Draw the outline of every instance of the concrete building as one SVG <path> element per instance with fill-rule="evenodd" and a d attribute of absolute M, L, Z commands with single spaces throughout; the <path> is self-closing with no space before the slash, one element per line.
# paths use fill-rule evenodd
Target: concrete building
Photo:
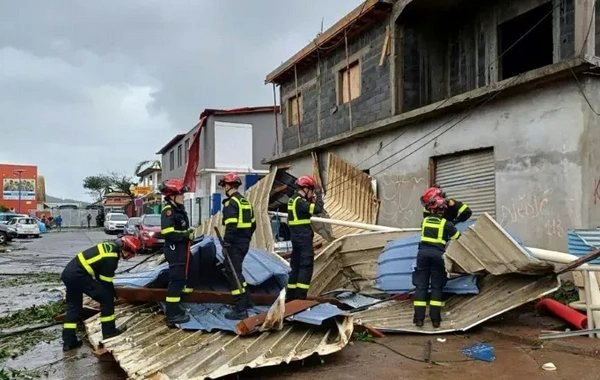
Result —
<path fill-rule="evenodd" d="M 223 193 L 217 185 L 223 174 L 233 171 L 239 173 L 243 181 L 242 191 L 253 185 L 268 172 L 270 166 L 262 162 L 274 154 L 276 141 L 276 125 L 281 122 L 279 107 L 271 106 L 262 107 L 250 107 L 230 110 L 206 109 L 200 115 L 201 122 L 185 134 L 177 135 L 156 153 L 162 155 L 162 179 L 183 178 L 188 157 L 188 150 L 192 143 L 195 132 L 201 127 L 200 144 L 200 157 L 197 175 L 197 187 L 194 193 L 186 194 L 186 207 L 195 225 L 220 211 Z"/>
<path fill-rule="evenodd" d="M 487 212 L 530 246 L 566 250 L 568 229 L 600 226 L 600 146 L 600 82 L 599 71 L 600 39 L 596 33 L 600 19 L 600 9 L 590 0 L 500 0 L 496 1 L 368 0 L 267 76 L 266 81 L 278 85 L 282 104 L 281 149 L 268 163 L 289 164 L 293 175 L 313 172 L 310 152 L 332 152 L 367 172 L 377 180 L 381 205 L 378 219 L 380 224 L 392 226 L 418 226 L 422 218 L 419 196 L 429 184 L 441 184 L 449 195 L 468 202 L 476 214 Z"/>
<path fill-rule="evenodd" d="M 0 204 L 8 209 L 13 209 L 18 212 L 26 214 L 30 211 L 36 211 L 38 206 L 37 196 L 38 166 L 30 165 L 0 164 L 0 178 L 2 185 L 2 191 L 0 194 Z"/>

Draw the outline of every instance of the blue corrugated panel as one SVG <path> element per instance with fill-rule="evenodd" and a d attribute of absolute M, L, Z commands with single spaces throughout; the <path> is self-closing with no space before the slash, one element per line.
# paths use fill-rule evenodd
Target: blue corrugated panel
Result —
<path fill-rule="evenodd" d="M 213 193 L 211 196 L 211 202 L 210 215 L 213 216 L 217 214 L 221 209 L 221 197 L 222 197 L 220 193 Z"/>
<path fill-rule="evenodd" d="M 576 230 L 568 230 L 568 249 L 569 253 L 578 256 L 584 256 L 595 250 L 600 248 L 600 229 L 580 229 Z M 600 258 L 591 261 L 592 264 L 600 264 Z"/>
<path fill-rule="evenodd" d="M 235 326 L 239 321 L 226 319 L 224 315 L 231 310 L 232 306 L 220 304 L 201 304 L 183 303 L 182 306 L 189 310 L 189 314 L 191 318 L 189 322 L 180 325 L 180 328 L 186 330 L 200 330 L 208 332 L 215 330 L 219 330 L 235 332 L 236 331 Z M 270 308 L 266 306 L 256 306 L 249 311 L 249 316 L 262 313 L 267 311 Z M 165 302 L 161 303 L 161 308 L 165 311 Z"/>
<path fill-rule="evenodd" d="M 301 322 L 314 325 L 321 325 L 324 321 L 342 314 L 344 312 L 334 305 L 327 303 L 322 303 L 324 304 L 319 304 L 311 308 L 294 315 L 288 318 L 291 321 L 297 322 Z"/>
<path fill-rule="evenodd" d="M 374 304 L 381 301 L 380 299 L 363 295 L 355 292 L 344 290 L 337 290 L 326 293 L 321 296 L 326 297 L 332 297 L 336 298 L 341 302 L 346 305 L 352 308 L 358 308 Z"/>
<path fill-rule="evenodd" d="M 412 273 L 416 265 L 416 259 L 420 237 L 420 233 L 415 235 L 393 241 L 387 244 L 378 260 L 377 276 L 375 286 L 378 289 L 391 294 L 401 294 L 409 291 L 414 288 L 412 281 Z M 449 280 L 443 290 L 448 293 L 459 294 L 479 294 L 475 276 L 468 275 Z M 458 225 L 457 228 L 462 232 L 474 222 L 467 222 Z"/>

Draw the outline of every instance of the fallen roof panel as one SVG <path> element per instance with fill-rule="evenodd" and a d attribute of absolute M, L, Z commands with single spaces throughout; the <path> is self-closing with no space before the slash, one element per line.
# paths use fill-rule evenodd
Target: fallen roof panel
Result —
<path fill-rule="evenodd" d="M 200 330 L 209 332 L 216 330 L 236 332 L 236 325 L 240 320 L 230 320 L 225 318 L 225 314 L 231 310 L 231 306 L 220 304 L 206 304 L 184 303 L 181 305 L 187 309 L 190 316 L 190 321 L 180 325 L 180 328 L 186 330 Z M 270 307 L 264 306 L 255 306 L 248 311 L 250 316 L 259 314 L 268 311 Z M 165 303 L 161 301 L 161 309 L 165 312 Z"/>
<path fill-rule="evenodd" d="M 324 321 L 344 314 L 344 312 L 334 305 L 327 303 L 319 304 L 301 312 L 293 315 L 288 318 L 290 321 L 301 322 L 314 325 L 322 325 Z"/>
<path fill-rule="evenodd" d="M 225 332 L 207 333 L 200 331 L 192 332 L 177 329 L 173 330 L 166 328 L 162 313 L 156 313 L 156 306 L 143 305 L 139 306 L 123 305 L 116 308 L 118 327 L 127 326 L 127 331 L 120 336 L 104 341 L 104 348 L 113 355 L 131 379 L 212 379 L 239 372 L 246 368 L 256 368 L 276 365 L 306 358 L 312 354 L 327 355 L 338 351 L 347 345 L 353 330 L 352 317 L 346 317 L 339 321 L 332 327 L 297 324 L 285 325 L 281 331 L 271 331 L 244 337 Z M 98 315 L 84 322 L 90 343 L 97 348 L 101 339 L 101 328 Z"/>

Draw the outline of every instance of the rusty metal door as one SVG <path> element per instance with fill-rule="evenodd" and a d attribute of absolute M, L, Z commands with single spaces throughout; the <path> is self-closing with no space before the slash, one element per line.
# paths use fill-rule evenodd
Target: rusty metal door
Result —
<path fill-rule="evenodd" d="M 485 149 L 438 157 L 435 158 L 435 183 L 441 186 L 448 196 L 467 203 L 473 212 L 474 217 L 486 212 L 495 219 L 496 213 L 495 190 L 495 165 L 493 149 Z"/>

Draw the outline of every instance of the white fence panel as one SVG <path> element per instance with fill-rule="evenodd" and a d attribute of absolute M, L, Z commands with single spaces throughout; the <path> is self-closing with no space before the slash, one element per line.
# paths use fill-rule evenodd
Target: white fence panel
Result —
<path fill-rule="evenodd" d="M 54 209 L 50 210 L 45 210 L 44 213 L 47 217 L 51 216 L 55 218 L 60 215 L 63 221 L 62 223 L 62 227 L 87 227 L 87 215 L 90 214 L 92 218 L 91 217 L 90 226 L 93 227 L 100 227 L 96 225 L 96 217 L 98 214 L 98 210 L 94 209 L 86 210 L 88 209 L 80 209 L 76 210 L 70 209 L 63 209 L 61 210 Z"/>

